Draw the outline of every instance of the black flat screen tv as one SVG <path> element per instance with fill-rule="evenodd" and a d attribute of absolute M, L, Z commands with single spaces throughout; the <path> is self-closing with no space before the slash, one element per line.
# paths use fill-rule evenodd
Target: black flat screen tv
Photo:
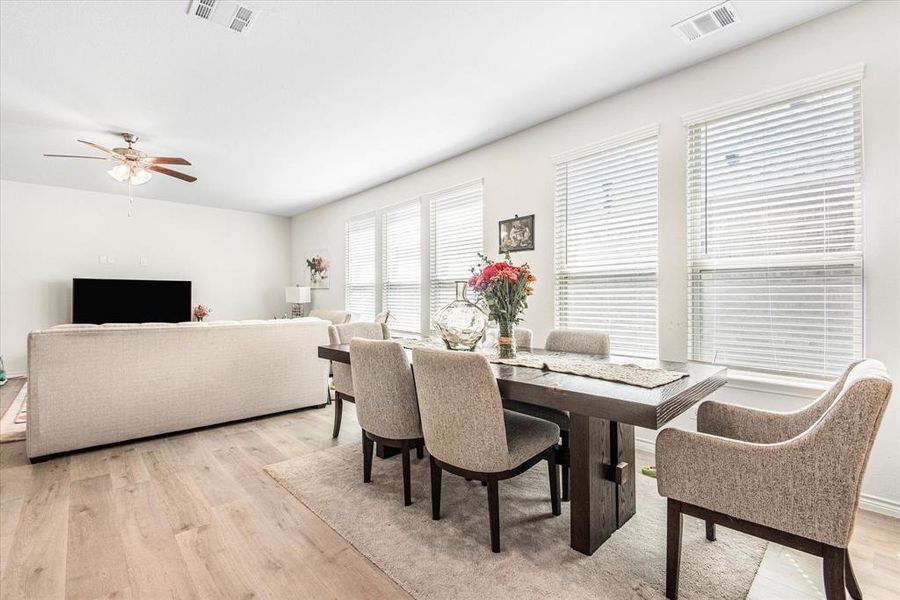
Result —
<path fill-rule="evenodd" d="M 95 324 L 110 323 L 174 322 L 189 321 L 191 317 L 191 281 L 105 279 L 94 279 L 74 278 L 73 283 L 73 323 L 91 323 Z"/>

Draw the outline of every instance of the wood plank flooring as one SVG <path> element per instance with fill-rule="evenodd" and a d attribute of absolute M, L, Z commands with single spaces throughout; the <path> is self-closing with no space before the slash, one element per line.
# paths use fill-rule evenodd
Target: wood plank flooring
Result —
<path fill-rule="evenodd" d="M 264 465 L 339 444 L 360 441 L 353 405 L 346 405 L 341 437 L 335 442 L 330 437 L 333 409 L 314 409 L 66 456 L 33 466 L 26 460 L 23 441 L 0 446 L 0 599 L 101 598 L 410 598 L 403 590 L 261 470 Z M 894 590 L 900 589 L 900 521 L 861 511 L 851 551 L 866 599 L 896 598 Z M 771 545 L 749 598 L 821 598 L 820 561 Z M 13 379 L 0 390 L 0 410 L 6 410 L 23 382 Z M 638 453 L 640 464 L 653 462 L 651 456 Z"/>

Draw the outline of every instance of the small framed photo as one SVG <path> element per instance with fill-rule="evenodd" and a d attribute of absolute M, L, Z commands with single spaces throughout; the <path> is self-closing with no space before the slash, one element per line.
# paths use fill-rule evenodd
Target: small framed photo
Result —
<path fill-rule="evenodd" d="M 511 219 L 503 220 L 499 222 L 499 249 L 500 253 L 534 250 L 534 214 L 521 217 L 517 215 Z"/>

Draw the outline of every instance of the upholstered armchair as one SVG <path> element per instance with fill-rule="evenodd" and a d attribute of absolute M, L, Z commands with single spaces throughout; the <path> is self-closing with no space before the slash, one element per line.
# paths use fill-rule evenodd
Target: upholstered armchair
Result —
<path fill-rule="evenodd" d="M 554 352 L 568 352 L 595 355 L 608 356 L 610 346 L 608 333 L 585 329 L 558 328 L 551 331 L 545 343 L 545 349 Z M 570 421 L 568 412 L 512 400 L 504 400 L 504 407 L 509 410 L 548 420 L 558 425 L 561 431 L 561 451 L 559 459 L 562 477 L 562 501 L 569 501 L 569 437 Z M 516 328 L 513 335 L 518 335 L 520 329 Z M 530 330 L 522 330 L 528 332 L 530 345 Z"/>
<path fill-rule="evenodd" d="M 423 457 L 423 442 L 413 375 L 403 347 L 399 343 L 388 340 L 369 340 L 356 337 L 350 341 L 351 372 L 355 388 L 355 399 L 357 407 L 357 418 L 362 430 L 363 460 L 363 478 L 366 483 L 371 482 L 372 460 L 375 442 L 387 447 L 399 448 L 402 455 L 404 506 L 411 505 L 411 482 L 410 449 L 416 447 L 419 459 Z"/>
<path fill-rule="evenodd" d="M 357 322 L 329 326 L 329 336 L 331 344 L 348 344 L 354 338 L 358 338 L 382 340 L 390 339 L 390 332 L 387 325 L 381 323 Z M 350 364 L 336 362 L 332 362 L 335 412 L 333 430 L 333 438 L 337 438 L 340 432 L 342 417 L 343 401 L 355 402 L 355 396 Z"/>
<path fill-rule="evenodd" d="M 847 552 L 865 468 L 877 432 L 891 394 L 892 384 L 881 362 L 865 360 L 850 366 L 828 391 L 810 405 L 796 412 L 775 413 L 710 402 L 701 405 L 698 414 L 698 433 L 666 428 L 656 440 L 657 491 L 668 499 L 667 572 L 667 598 L 677 598 L 682 513 L 706 520 L 707 539 L 714 541 L 716 523 L 822 557 L 826 596 L 830 600 L 844 597 L 845 586 L 853 598 L 862 598 Z"/>
<path fill-rule="evenodd" d="M 486 358 L 478 353 L 462 353 L 426 348 L 415 348 L 413 352 L 413 363 L 423 435 L 430 456 L 431 476 L 432 514 L 434 520 L 440 520 L 441 478 L 444 470 L 467 479 L 487 482 L 491 546 L 494 553 L 500 551 L 499 519 L 499 481 L 519 475 L 543 460 L 548 462 L 552 515 L 559 516 L 558 474 L 555 459 L 559 428 L 551 422 L 504 410 L 495 377 Z"/>

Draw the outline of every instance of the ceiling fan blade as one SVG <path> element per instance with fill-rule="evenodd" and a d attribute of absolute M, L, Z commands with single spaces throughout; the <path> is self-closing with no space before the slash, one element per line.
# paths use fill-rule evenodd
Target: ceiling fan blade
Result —
<path fill-rule="evenodd" d="M 89 156 L 77 155 L 53 154 L 44 154 L 45 157 L 52 157 L 75 158 L 79 158 L 99 160 L 111 160 L 107 157 Z"/>
<path fill-rule="evenodd" d="M 154 165 L 150 165 L 148 168 L 149 170 L 174 177 L 182 180 L 188 182 L 193 182 L 197 180 L 197 178 L 186 174 L 163 167 L 158 166 Z"/>
<path fill-rule="evenodd" d="M 149 163 L 156 164 L 168 164 L 187 165 L 191 165 L 191 163 L 185 159 L 177 157 L 148 157 L 143 160 Z"/>
<path fill-rule="evenodd" d="M 90 142 L 82 140 L 76 140 L 79 142 L 88 145 L 108 154 L 113 155 L 115 154 L 109 149 L 95 143 Z"/>

